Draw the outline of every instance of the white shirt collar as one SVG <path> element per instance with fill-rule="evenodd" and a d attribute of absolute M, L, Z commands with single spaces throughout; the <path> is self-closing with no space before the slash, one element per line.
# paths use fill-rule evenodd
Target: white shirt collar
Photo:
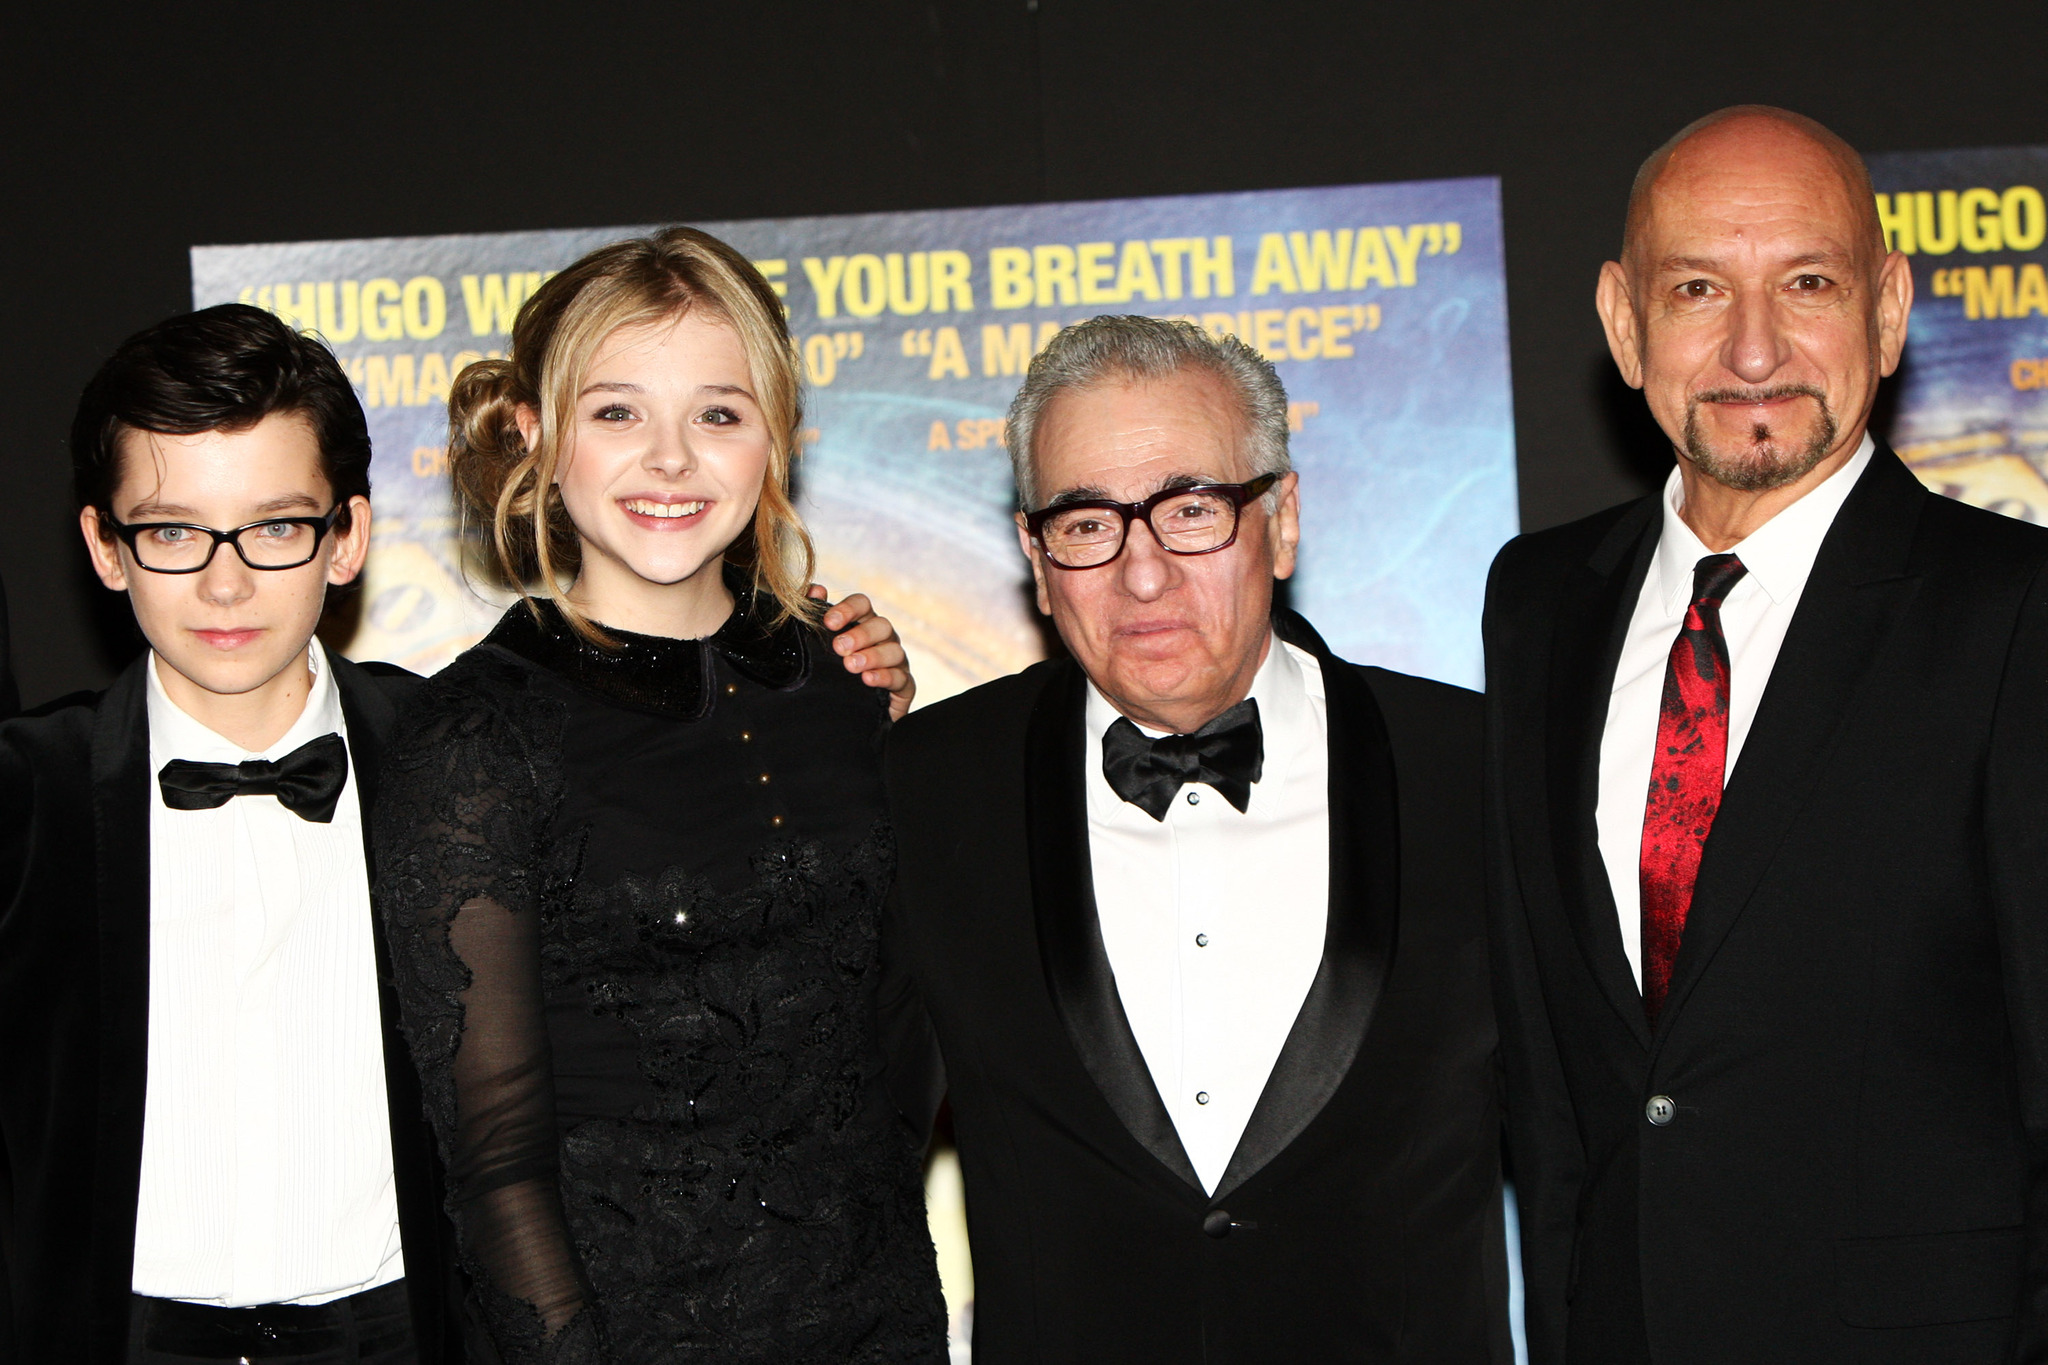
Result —
<path fill-rule="evenodd" d="M 1747 575 L 1776 604 L 1800 594 L 1833 520 L 1873 456 L 1875 440 L 1866 432 L 1854 456 L 1824 481 L 1770 519 L 1730 551 L 1740 557 Z M 1675 465 L 1663 488 L 1663 523 L 1652 572 L 1657 575 L 1657 593 L 1668 612 L 1677 613 L 1690 600 L 1697 562 L 1712 553 L 1681 518 L 1682 480 Z"/>
<path fill-rule="evenodd" d="M 305 706 L 297 720 L 279 740 L 261 752 L 250 752 L 189 715 L 164 690 L 160 676 L 160 662 L 154 651 L 149 655 L 147 705 L 152 767 L 158 767 L 174 758 L 197 762 L 239 762 L 251 759 L 275 759 L 291 752 L 303 744 L 328 733 L 346 734 L 337 688 L 318 638 L 310 642 L 308 661 L 312 682 Z"/>

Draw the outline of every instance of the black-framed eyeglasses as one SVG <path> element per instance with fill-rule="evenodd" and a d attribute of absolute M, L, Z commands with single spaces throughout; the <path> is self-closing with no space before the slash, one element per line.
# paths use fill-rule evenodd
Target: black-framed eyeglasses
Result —
<path fill-rule="evenodd" d="M 1268 491 L 1282 476 L 1270 472 L 1244 483 L 1191 485 L 1165 488 L 1137 504 L 1085 498 L 1062 502 L 1025 514 L 1026 529 L 1055 567 L 1072 570 L 1098 567 L 1117 559 L 1126 544 L 1131 521 L 1144 521 L 1163 550 L 1179 555 L 1201 555 L 1221 551 L 1235 542 L 1243 506 Z"/>
<path fill-rule="evenodd" d="M 334 525 L 343 507 L 339 504 L 321 517 L 272 517 L 226 531 L 193 524 L 162 522 L 125 524 L 110 516 L 103 519 L 115 535 L 127 544 L 138 565 L 149 572 L 171 574 L 193 574 L 208 568 L 221 544 L 232 544 L 242 561 L 253 570 L 276 571 L 300 567 L 314 560 L 323 537 Z"/>

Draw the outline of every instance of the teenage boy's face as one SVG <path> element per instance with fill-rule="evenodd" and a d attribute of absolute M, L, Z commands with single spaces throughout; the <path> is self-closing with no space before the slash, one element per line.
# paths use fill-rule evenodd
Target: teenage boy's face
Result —
<path fill-rule="evenodd" d="M 212 694 L 239 696 L 274 684 L 302 661 L 322 610 L 328 585 L 348 584 L 360 573 L 369 544 L 370 510 L 366 498 L 355 497 L 349 529 L 330 531 L 309 564 L 286 570 L 253 570 L 225 543 L 202 572 L 168 575 L 142 569 L 125 543 L 102 533 L 96 509 L 82 511 L 80 524 L 96 570 L 105 586 L 128 593 L 140 628 L 169 672 L 161 676 L 174 697 L 187 686 Z M 130 431 L 119 438 L 120 474 L 110 502 L 121 523 L 174 522 L 230 530 L 271 517 L 323 516 L 333 505 L 333 491 L 322 469 L 315 430 L 299 413 L 277 413 L 242 431 L 172 435 Z"/>

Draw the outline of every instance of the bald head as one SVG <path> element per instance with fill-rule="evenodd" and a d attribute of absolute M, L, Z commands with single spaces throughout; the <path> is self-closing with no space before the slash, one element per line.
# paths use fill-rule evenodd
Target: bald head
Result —
<path fill-rule="evenodd" d="M 1621 259 L 1632 270 L 1641 268 L 1640 255 L 1649 222 L 1659 200 L 1703 176 L 1744 173 L 1747 168 L 1765 164 L 1796 164 L 1801 172 L 1827 177 L 1840 194 L 1858 246 L 1868 251 L 1867 263 L 1873 267 L 1885 257 L 1884 237 L 1867 168 L 1853 147 L 1819 122 L 1798 113 L 1766 105 L 1736 105 L 1710 113 L 1685 126 L 1645 160 L 1635 176 L 1627 208 Z"/>

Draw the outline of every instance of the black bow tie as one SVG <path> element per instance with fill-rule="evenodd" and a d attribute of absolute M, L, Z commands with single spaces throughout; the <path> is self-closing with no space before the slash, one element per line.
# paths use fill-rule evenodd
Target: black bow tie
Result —
<path fill-rule="evenodd" d="M 240 795 L 270 795 L 303 819 L 322 824 L 331 822 L 347 778 L 348 754 L 345 742 L 339 734 L 329 734 L 310 741 L 276 761 L 252 760 L 237 764 L 172 760 L 158 774 L 164 804 L 176 810 L 213 809 Z"/>
<path fill-rule="evenodd" d="M 1248 697 L 1193 733 L 1149 739 L 1127 718 L 1118 718 L 1103 735 L 1103 772 L 1116 795 L 1160 821 L 1182 786 L 1192 781 L 1210 784 L 1242 813 L 1248 806 L 1251 784 L 1260 780 L 1263 760 L 1263 739 L 1256 701 Z"/>

